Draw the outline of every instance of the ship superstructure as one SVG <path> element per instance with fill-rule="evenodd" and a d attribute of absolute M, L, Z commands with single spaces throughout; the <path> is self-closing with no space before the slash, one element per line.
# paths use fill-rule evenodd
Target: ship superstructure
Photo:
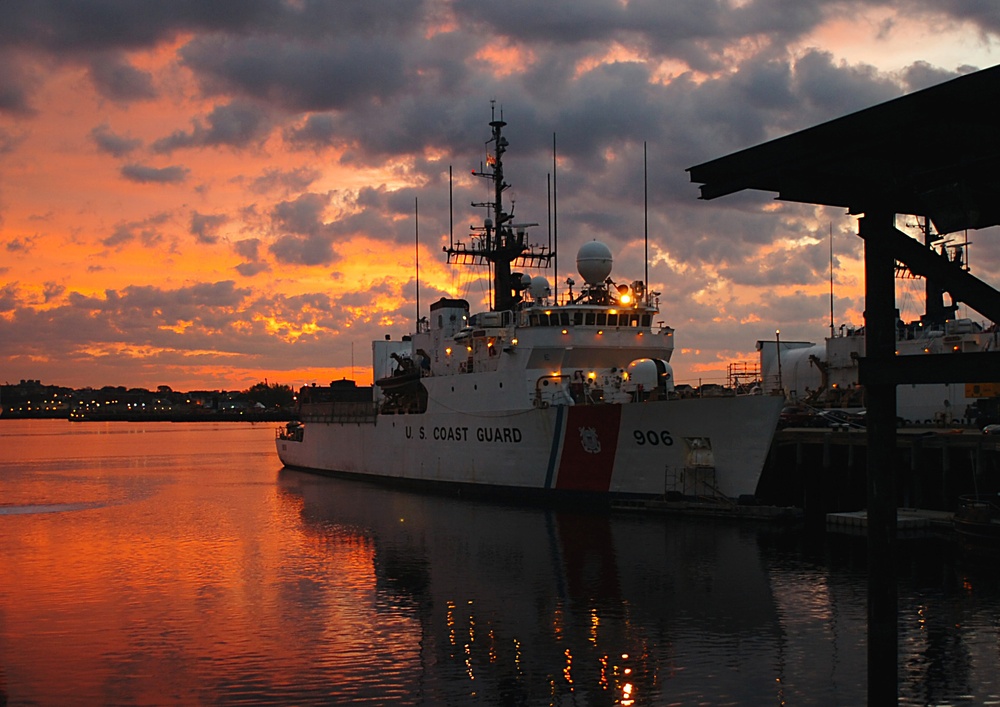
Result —
<path fill-rule="evenodd" d="M 546 266 L 554 255 L 550 247 L 530 244 L 525 223 L 517 223 L 504 205 L 505 178 L 502 159 L 509 144 L 503 133 L 504 120 L 492 120 L 487 165 L 474 173 L 492 182 L 493 200 L 480 204 L 489 214 L 466 242 L 453 243 L 445 249 L 450 264 L 488 264 L 493 273 L 491 309 L 473 314 L 466 299 L 440 298 L 411 334 L 400 340 L 373 341 L 373 388 L 359 388 L 348 382 L 301 392 L 301 422 L 279 434 L 278 454 L 286 465 L 324 471 L 352 473 L 430 483 L 624 495 L 655 496 L 672 493 L 736 497 L 753 494 L 784 401 L 764 395 L 681 399 L 675 393 L 670 360 L 674 347 L 674 330 L 658 320 L 660 297 L 641 280 L 615 281 L 611 249 L 596 240 L 582 244 L 575 261 L 583 285 L 567 280 L 568 292 L 557 301 L 545 276 L 522 273 L 517 269 Z"/>

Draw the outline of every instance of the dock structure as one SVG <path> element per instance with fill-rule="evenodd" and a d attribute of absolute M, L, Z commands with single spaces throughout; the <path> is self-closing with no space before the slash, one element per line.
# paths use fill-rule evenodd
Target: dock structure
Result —
<path fill-rule="evenodd" d="M 997 65 L 688 169 L 692 181 L 700 184 L 701 199 L 713 199 L 748 189 L 775 192 L 780 200 L 843 207 L 859 218 L 859 235 L 864 239 L 866 356 L 859 361 L 859 378 L 867 393 L 867 530 L 869 563 L 868 628 L 868 695 L 870 704 L 896 704 L 898 655 L 896 577 L 893 564 L 896 535 L 896 385 L 912 383 L 993 383 L 1000 368 L 1000 352 L 969 353 L 960 368 L 939 356 L 895 356 L 895 268 L 896 260 L 996 323 L 1000 321 L 1000 293 L 959 266 L 900 232 L 895 225 L 896 214 L 929 217 L 939 234 L 1000 225 L 1000 133 L 995 126 L 995 97 L 1000 94 L 1000 66 Z"/>
<path fill-rule="evenodd" d="M 846 426 L 836 428 L 791 428 L 779 430 L 775 436 L 757 493 L 761 503 L 802 507 L 806 520 L 814 524 L 831 513 L 858 512 L 867 507 L 866 479 L 869 442 L 866 429 Z M 955 512 L 961 495 L 1000 492 L 1000 435 L 985 435 L 974 429 L 934 427 L 898 429 L 892 453 L 897 505 L 901 508 L 915 508 L 935 512 Z"/>

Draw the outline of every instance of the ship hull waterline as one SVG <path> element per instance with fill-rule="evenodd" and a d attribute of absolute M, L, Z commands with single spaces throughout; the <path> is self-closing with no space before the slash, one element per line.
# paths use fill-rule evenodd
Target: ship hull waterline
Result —
<path fill-rule="evenodd" d="M 281 435 L 277 440 L 278 457 L 285 466 L 310 471 L 363 476 L 429 486 L 455 485 L 583 495 L 653 497 L 673 493 L 737 498 L 754 495 L 784 401 L 772 395 L 671 400 L 619 405 L 556 406 L 484 413 L 455 412 L 379 415 L 366 422 L 305 422 L 296 439 Z"/>

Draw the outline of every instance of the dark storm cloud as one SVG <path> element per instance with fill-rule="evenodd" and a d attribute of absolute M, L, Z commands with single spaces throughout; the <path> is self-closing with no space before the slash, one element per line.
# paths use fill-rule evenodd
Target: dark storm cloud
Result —
<path fill-rule="evenodd" d="M 35 239 L 31 237 L 15 237 L 5 243 L 4 246 L 5 250 L 10 253 L 27 253 L 33 248 Z"/>
<path fill-rule="evenodd" d="M 41 73 L 31 64 L 20 57 L 14 52 L 4 48 L 2 40 L 0 42 L 0 65 L 3 69 L 0 73 L 0 115 L 7 114 L 18 117 L 26 117 L 34 114 L 34 110 L 30 103 L 30 91 L 41 79 Z"/>
<path fill-rule="evenodd" d="M 913 64 L 904 71 L 903 77 L 908 89 L 914 91 L 936 85 L 973 71 L 978 70 L 974 67 L 966 66 L 957 67 L 955 71 L 946 70 L 933 66 L 926 62 L 921 61 Z"/>
<path fill-rule="evenodd" d="M 234 281 L 222 281 L 210 283 L 201 283 L 172 290 L 149 286 L 129 286 L 119 290 L 106 290 L 103 298 L 72 293 L 68 296 L 69 306 L 77 310 L 98 312 L 114 317 L 114 329 L 126 329 L 124 322 L 146 329 L 188 321 L 200 322 L 208 329 L 218 328 L 225 317 L 237 309 L 250 294 L 250 290 L 236 287 Z"/>
<path fill-rule="evenodd" d="M 123 157 L 138 148 L 142 145 L 142 140 L 135 138 L 131 138 L 121 135 L 115 134 L 106 123 L 92 129 L 90 133 L 91 137 L 94 141 L 100 151 L 110 154 L 115 157 Z"/>
<path fill-rule="evenodd" d="M 161 184 L 180 183 L 186 180 L 190 170 L 182 166 L 171 166 L 159 168 L 134 163 L 122 166 L 121 171 L 122 176 L 127 180 L 139 183 L 157 183 Z"/>
<path fill-rule="evenodd" d="M 144 245 L 148 247 L 160 244 L 164 237 L 160 227 L 169 221 L 169 214 L 161 213 L 140 221 L 124 222 L 116 225 L 111 235 L 102 239 L 101 244 L 108 248 L 120 248 L 134 241 L 138 240 Z"/>
<path fill-rule="evenodd" d="M 204 214 L 194 211 L 192 214 L 189 232 L 196 237 L 197 242 L 204 244 L 211 244 L 217 242 L 219 237 L 217 233 L 218 229 L 228 221 L 228 217 L 220 214 Z"/>
<path fill-rule="evenodd" d="M 874 67 L 863 65 L 851 67 L 834 65 L 831 53 L 812 51 L 800 58 L 795 65 L 795 92 L 801 103 L 799 108 L 805 121 L 816 122 L 849 113 L 877 104 L 898 96 L 901 92 L 900 87 L 888 78 L 880 76 Z"/>
<path fill-rule="evenodd" d="M 246 259 L 252 261 L 258 260 L 260 251 L 261 241 L 257 238 L 251 238 L 233 242 L 233 249 L 237 254 Z"/>
<path fill-rule="evenodd" d="M 3 21 L 0 25 L 0 43 L 49 52 L 54 54 L 112 49 L 133 49 L 152 46 L 161 41 L 173 38 L 179 32 L 238 30 L 250 28 L 257 24 L 265 26 L 283 14 L 282 7 L 286 4 L 275 0 L 214 0 L 210 2 L 195 0 L 165 0 L 158 2 L 127 0 L 5 0 L 3 7 Z"/>
<path fill-rule="evenodd" d="M 321 172 L 316 168 L 302 167 L 284 171 L 276 169 L 270 169 L 252 180 L 250 184 L 251 191 L 260 194 L 266 194 L 276 191 L 280 191 L 285 193 L 300 192 L 304 191 L 317 179 L 321 176 Z"/>
<path fill-rule="evenodd" d="M 13 151 L 23 138 L 22 136 L 18 136 L 4 129 L 0 128 L 0 155 L 2 155 Z"/>
<path fill-rule="evenodd" d="M 41 309 L 24 306 L 23 294 L 15 284 L 0 287 L 0 310 L 11 314 L 0 318 L 0 335 L 10 356 L 31 356 L 38 359 L 37 366 L 46 371 L 44 360 L 58 359 L 60 366 L 85 364 L 94 369 L 93 350 L 101 350 L 100 360 L 114 362 L 114 382 L 121 385 L 123 375 L 136 375 L 136 366 L 155 366 L 162 381 L 164 365 L 178 366 L 173 375 L 185 375 L 183 368 L 201 361 L 199 351 L 209 352 L 203 363 L 218 366 L 220 353 L 236 367 L 292 370 L 309 368 L 328 358 L 331 350 L 350 343 L 336 337 L 345 325 L 351 325 L 354 333 L 367 338 L 381 337 L 383 325 L 369 321 L 375 315 L 369 308 L 372 291 L 392 295 L 395 290 L 377 283 L 362 296 L 339 301 L 322 292 L 290 296 L 277 294 L 253 297 L 251 290 L 237 287 L 231 280 L 173 289 L 145 286 L 106 291 L 101 297 L 70 293 L 63 304 Z M 320 332 L 302 331 L 319 326 Z M 68 340 L 65 331 L 74 332 Z"/>
<path fill-rule="evenodd" d="M 319 233 L 309 235 L 289 234 L 283 235 L 276 239 L 269 248 L 271 252 L 280 263 L 293 264 L 309 266 L 327 265 L 335 261 L 339 257 L 334 250 L 332 237 L 328 234 Z"/>
<path fill-rule="evenodd" d="M 43 298 L 46 303 L 48 303 L 60 297 L 66 290 L 65 286 L 58 283 L 50 282 L 52 281 L 43 283 Z"/>
<path fill-rule="evenodd" d="M 278 36 L 221 39 L 214 37 L 197 38 L 181 50 L 182 59 L 199 76 L 207 93 L 230 92 L 253 97 L 295 112 L 343 109 L 358 103 L 391 96 L 406 83 L 407 69 L 403 56 L 394 41 L 362 38 L 348 38 L 317 45 L 300 43 Z"/>
<path fill-rule="evenodd" d="M 811 285 L 829 281 L 829 258 L 828 243 L 821 242 L 816 244 L 786 249 L 779 249 L 764 255 L 751 257 L 739 262 L 732 262 L 720 269 L 720 274 L 734 284 L 767 287 L 783 287 L 801 285 Z"/>
<path fill-rule="evenodd" d="M 1000 32 L 1000 6 L 989 0 L 916 0 L 915 5 L 925 9 L 928 14 L 938 14 L 958 20 L 965 20 L 979 26 L 982 31 Z"/>
<path fill-rule="evenodd" d="M 121 56 L 114 54 L 100 54 L 92 59 L 90 69 L 92 81 L 99 94 L 106 98 L 119 101 L 148 100 L 156 97 L 151 73 L 137 69 Z"/>
<path fill-rule="evenodd" d="M 736 40 L 765 34 L 779 40 L 780 45 L 813 29 L 823 18 L 822 3 L 793 0 L 754 0 L 736 5 L 730 2 L 695 0 L 676 0 L 672 2 L 657 0 L 631 0 L 625 3 L 614 0 L 586 0 L 570 3 L 538 3 L 527 0 L 458 0 L 454 4 L 456 14 L 468 23 L 502 35 L 509 34 L 532 45 L 543 44 L 573 45 L 582 43 L 624 40 L 643 46 L 653 55 L 683 59 L 695 70 L 712 71 L 723 66 L 725 50 Z"/>
<path fill-rule="evenodd" d="M 0 312 L 10 312 L 15 310 L 19 307 L 21 300 L 19 289 L 16 283 L 9 283 L 0 287 Z"/>
<path fill-rule="evenodd" d="M 248 314 L 250 291 L 236 287 L 231 280 L 172 289 L 138 286 L 106 291 L 103 296 L 86 296 L 72 291 L 60 304 L 42 309 L 24 306 L 12 308 L 10 316 L 0 318 L 0 334 L 10 356 L 31 356 L 44 371 L 44 361 L 57 360 L 62 368 L 76 364 L 94 367 L 94 350 L 101 351 L 97 358 L 116 363 L 115 383 L 122 384 L 122 376 L 136 375 L 135 368 L 153 360 L 158 368 L 164 359 L 188 366 L 198 350 L 214 352 L 212 363 L 218 364 L 218 353 L 226 354 L 249 368 L 264 355 L 280 362 L 283 342 L 273 337 L 266 327 Z M 19 299 L 17 291 L 8 296 L 0 289 L 0 311 L 9 299 L 16 305 Z M 72 338 L 64 336 L 67 331 L 73 332 Z"/>
<path fill-rule="evenodd" d="M 228 104 L 216 106 L 206 118 L 207 126 L 198 119 L 190 132 L 178 131 L 153 143 L 153 150 L 159 153 L 169 153 L 176 149 L 196 147 L 213 146 L 245 147 L 264 142 L 271 128 L 271 123 L 266 110 L 256 105 L 243 101 L 234 101 Z"/>
<path fill-rule="evenodd" d="M 261 261 L 256 261 L 254 262 L 246 262 L 238 264 L 235 268 L 239 274 L 245 277 L 252 277 L 263 272 L 266 272 L 270 270 L 270 266 L 265 262 Z"/>
<path fill-rule="evenodd" d="M 272 217 L 276 225 L 280 229 L 306 235 L 315 234 L 323 230 L 326 226 L 323 221 L 323 213 L 329 204 L 329 199 L 328 195 L 313 193 L 301 194 L 296 200 L 281 202 L 274 207 Z"/>
<path fill-rule="evenodd" d="M 279 262 L 304 265 L 327 265 L 339 257 L 334 248 L 334 235 L 330 225 L 323 221 L 323 214 L 329 203 L 329 196 L 313 193 L 306 193 L 291 201 L 282 202 L 274 207 L 271 217 L 276 230 L 284 233 L 271 244 L 270 250 Z"/>
<path fill-rule="evenodd" d="M 245 277 L 251 277 L 260 273 L 268 271 L 270 267 L 266 261 L 261 260 L 260 250 L 261 250 L 261 240 L 257 238 L 250 238 L 233 242 L 233 248 L 234 252 L 246 261 L 239 264 L 234 268 Z"/>

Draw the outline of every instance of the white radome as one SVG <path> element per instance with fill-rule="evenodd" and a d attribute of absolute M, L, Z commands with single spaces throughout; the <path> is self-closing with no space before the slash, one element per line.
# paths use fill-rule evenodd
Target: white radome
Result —
<path fill-rule="evenodd" d="M 612 271 L 613 259 L 611 249 L 605 244 L 596 240 L 584 244 L 578 251 L 577 260 L 577 268 L 579 273 L 590 286 L 598 286 L 604 283 Z"/>

